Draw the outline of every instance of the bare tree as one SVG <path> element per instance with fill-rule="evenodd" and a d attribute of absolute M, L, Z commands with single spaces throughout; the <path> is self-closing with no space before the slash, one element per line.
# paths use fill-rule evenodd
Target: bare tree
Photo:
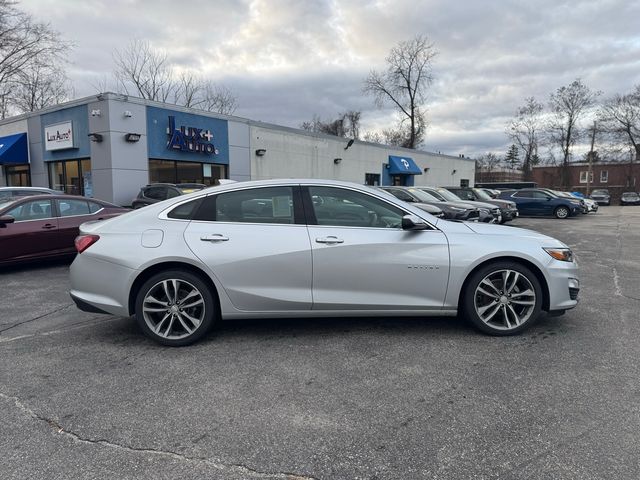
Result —
<path fill-rule="evenodd" d="M 30 79 L 38 78 L 38 86 L 36 90 L 42 85 L 42 72 L 49 69 L 61 73 L 60 65 L 64 60 L 61 54 L 72 46 L 68 43 L 62 40 L 59 34 L 51 28 L 48 24 L 35 21 L 32 16 L 18 9 L 15 2 L 10 0 L 0 0 L 0 115 L 4 118 L 7 114 L 25 111 L 22 107 L 16 104 L 14 96 L 18 93 L 22 96 L 25 87 Z"/>
<path fill-rule="evenodd" d="M 309 131 L 329 134 L 341 137 L 347 137 L 359 139 L 361 111 L 348 111 L 339 115 L 336 119 L 325 121 L 321 120 L 319 116 L 314 114 L 312 120 L 303 122 L 299 128 Z"/>
<path fill-rule="evenodd" d="M 175 96 L 177 85 L 173 78 L 173 70 L 169 62 L 166 52 L 154 49 L 148 41 L 134 39 L 121 51 L 115 50 L 113 56 L 116 67 L 114 74 L 119 87 L 123 93 L 136 95 L 146 99 L 164 102 Z"/>
<path fill-rule="evenodd" d="M 203 102 L 200 108 L 207 111 L 228 115 L 233 115 L 238 106 L 237 98 L 230 89 L 224 86 L 217 85 L 210 81 L 205 81 L 203 88 Z"/>
<path fill-rule="evenodd" d="M 21 73 L 15 81 L 16 86 L 12 98 L 12 102 L 19 111 L 24 112 L 30 112 L 61 103 L 69 99 L 72 91 L 68 78 L 62 69 L 56 66 L 37 64 L 32 66 L 27 70 Z"/>
<path fill-rule="evenodd" d="M 580 137 L 581 133 L 579 122 L 583 116 L 595 103 L 601 92 L 593 91 L 579 79 L 575 79 L 570 85 L 559 88 L 555 93 L 551 94 L 549 104 L 553 117 L 549 125 L 550 141 L 560 148 L 563 154 L 561 176 L 561 182 L 564 187 L 569 187 L 569 172 L 568 165 L 573 146 Z"/>
<path fill-rule="evenodd" d="M 374 96 L 378 108 L 388 104 L 392 105 L 400 112 L 401 118 L 399 127 L 394 133 L 405 130 L 400 146 L 411 148 L 416 148 L 424 139 L 426 127 L 426 117 L 422 106 L 426 97 L 426 92 L 432 81 L 432 62 L 437 53 L 432 43 L 423 35 L 419 35 L 410 40 L 401 42 L 391 50 L 386 59 L 387 67 L 383 72 L 372 70 L 364 83 L 364 92 Z"/>
<path fill-rule="evenodd" d="M 543 105 L 536 101 L 534 97 L 529 97 L 525 99 L 525 104 L 517 109 L 515 118 L 508 124 L 506 132 L 508 136 L 524 153 L 522 168 L 525 180 L 530 180 L 531 176 L 531 167 L 537 159 L 537 153 L 541 134 L 543 127 L 541 115 L 543 110 Z"/>
<path fill-rule="evenodd" d="M 146 99 L 164 102 L 171 102 L 178 105 L 229 115 L 234 114 L 238 102 L 234 94 L 227 88 L 204 79 L 190 71 L 183 71 L 177 76 L 166 52 L 154 48 L 149 42 L 137 39 L 133 39 L 122 51 L 115 50 L 113 55 L 116 66 L 114 76 L 118 85 L 117 89 L 122 93 L 136 95 Z"/>
<path fill-rule="evenodd" d="M 632 148 L 635 153 L 635 161 L 640 162 L 640 85 L 637 85 L 632 92 L 624 95 L 617 94 L 606 101 L 599 112 L 599 124 L 603 131 L 612 137 L 614 144 L 622 144 L 627 145 Z"/>

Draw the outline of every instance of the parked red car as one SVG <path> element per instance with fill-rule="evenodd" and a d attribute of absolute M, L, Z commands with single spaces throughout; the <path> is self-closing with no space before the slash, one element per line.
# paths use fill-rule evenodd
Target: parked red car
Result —
<path fill-rule="evenodd" d="M 130 210 L 100 200 L 64 195 L 37 195 L 26 197 L 14 197 L 0 201 L 0 265 L 15 263 L 48 257 L 72 255 L 76 253 L 74 241 L 79 231 L 80 224 L 94 220 L 101 220 L 119 215 Z"/>

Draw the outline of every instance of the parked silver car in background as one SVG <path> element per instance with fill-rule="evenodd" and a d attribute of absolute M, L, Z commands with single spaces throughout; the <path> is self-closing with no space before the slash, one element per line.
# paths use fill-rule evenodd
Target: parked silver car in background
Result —
<path fill-rule="evenodd" d="M 543 309 L 556 315 L 576 306 L 579 287 L 577 266 L 570 249 L 562 242 L 536 232 L 490 224 L 451 222 L 439 219 L 380 190 L 344 182 L 320 180 L 274 180 L 223 185 L 164 201 L 103 222 L 83 224 L 76 245 L 79 253 L 71 266 L 71 296 L 80 309 L 123 316 L 134 315 L 145 334 L 164 345 L 182 346 L 200 339 L 221 319 L 277 317 L 344 316 L 452 316 L 460 312 L 484 332 L 496 335 L 516 334 L 532 324 Z"/>

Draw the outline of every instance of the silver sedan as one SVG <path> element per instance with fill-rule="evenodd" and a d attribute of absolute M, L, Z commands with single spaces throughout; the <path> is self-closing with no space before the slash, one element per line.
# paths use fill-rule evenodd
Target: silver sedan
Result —
<path fill-rule="evenodd" d="M 220 319 L 329 316 L 452 316 L 461 313 L 483 332 L 496 335 L 517 334 L 533 323 L 543 310 L 557 315 L 576 306 L 579 286 L 577 267 L 570 249 L 558 240 L 532 231 L 495 225 L 447 221 L 437 218 L 382 191 L 350 183 L 324 180 L 276 180 L 227 184 L 172 199 L 101 222 L 83 224 L 75 244 L 79 253 L 71 267 L 71 297 L 81 310 L 134 317 L 145 334 L 164 345 L 187 345 L 205 336 Z"/>

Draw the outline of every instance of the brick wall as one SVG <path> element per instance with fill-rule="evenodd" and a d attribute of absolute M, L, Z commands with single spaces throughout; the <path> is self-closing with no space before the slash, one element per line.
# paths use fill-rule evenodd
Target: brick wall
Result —
<path fill-rule="evenodd" d="M 600 188 L 608 189 L 612 197 L 612 203 L 618 203 L 622 192 L 631 191 L 640 191 L 640 164 L 634 163 L 597 163 L 592 165 L 593 178 L 590 184 L 590 191 Z M 532 169 L 532 180 L 536 182 L 539 187 L 550 188 L 561 190 L 566 190 L 561 181 L 561 166 L 539 166 Z M 579 191 L 586 194 L 587 186 L 587 181 L 588 164 L 573 164 L 568 167 L 569 171 L 570 191 Z"/>

